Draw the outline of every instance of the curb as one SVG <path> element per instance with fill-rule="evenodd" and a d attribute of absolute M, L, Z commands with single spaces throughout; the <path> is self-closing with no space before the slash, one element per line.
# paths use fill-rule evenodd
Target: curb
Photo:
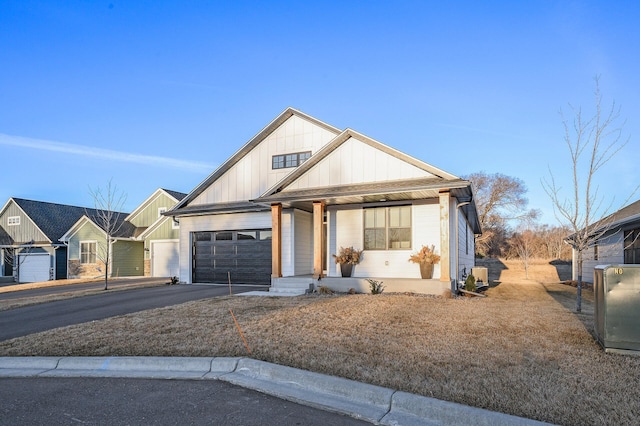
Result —
<path fill-rule="evenodd" d="M 218 357 L 0 357 L 0 377 L 91 377 L 220 380 L 287 400 L 383 425 L 541 425 L 546 423 L 426 397 L 345 379 L 246 358 Z"/>

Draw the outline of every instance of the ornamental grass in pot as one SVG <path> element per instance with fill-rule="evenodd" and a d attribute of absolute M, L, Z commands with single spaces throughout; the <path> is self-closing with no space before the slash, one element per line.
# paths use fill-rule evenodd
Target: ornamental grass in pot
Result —
<path fill-rule="evenodd" d="M 440 256 L 435 253 L 435 245 L 427 246 L 423 246 L 419 251 L 415 253 L 410 256 L 409 261 L 415 263 L 419 264 L 420 268 L 421 276 L 424 279 L 430 279 L 433 277 L 433 273 L 434 265 L 440 262 Z"/>
<path fill-rule="evenodd" d="M 338 254 L 333 256 L 335 259 L 335 263 L 340 264 L 341 272 L 342 277 L 351 277 L 353 270 L 353 266 L 359 263 L 362 256 L 363 250 L 358 250 L 351 246 L 345 248 L 340 246 L 340 250 Z"/>

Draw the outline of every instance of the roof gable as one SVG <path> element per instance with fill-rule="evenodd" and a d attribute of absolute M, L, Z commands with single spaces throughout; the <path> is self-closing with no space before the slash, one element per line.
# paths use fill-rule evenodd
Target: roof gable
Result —
<path fill-rule="evenodd" d="M 87 209 L 86 213 L 81 216 L 75 223 L 71 225 L 63 235 L 58 240 L 67 242 L 85 226 L 91 226 L 106 234 L 104 227 L 100 223 L 99 216 L 99 211 L 94 209 Z M 116 220 L 116 225 L 117 231 L 113 237 L 116 238 L 132 238 L 135 236 L 137 229 L 134 225 L 126 221 L 127 213 L 121 212 L 113 212 L 117 215 Z"/>
<path fill-rule="evenodd" d="M 170 191 L 162 188 L 159 188 L 144 201 L 125 218 L 125 220 L 130 222 L 137 227 L 145 228 L 151 225 L 159 217 L 158 212 L 159 208 L 171 209 L 174 205 L 184 198 L 186 194 L 174 191 Z"/>
<path fill-rule="evenodd" d="M 291 168 L 272 171 L 271 160 L 273 155 L 310 151 L 314 153 L 340 133 L 340 130 L 292 108 L 288 108 L 249 141 L 174 207 L 174 210 L 190 205 L 237 202 L 257 197 L 269 187 L 291 172 Z"/>
<path fill-rule="evenodd" d="M 312 188 L 364 184 L 370 184 L 382 182 L 405 181 L 412 179 L 428 180 L 433 182 L 444 181 L 460 181 L 458 177 L 443 171 L 352 130 L 348 128 L 338 136 L 313 157 L 291 173 L 261 196 L 267 196 L 275 193 L 289 190 L 294 191 Z"/>
<path fill-rule="evenodd" d="M 62 235 L 88 210 L 82 207 L 16 198 L 10 199 L 24 212 L 38 229 L 48 238 L 49 242 L 57 243 Z"/>

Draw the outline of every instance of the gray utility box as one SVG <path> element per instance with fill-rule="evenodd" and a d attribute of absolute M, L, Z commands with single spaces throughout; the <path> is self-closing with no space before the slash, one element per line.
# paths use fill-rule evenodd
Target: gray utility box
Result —
<path fill-rule="evenodd" d="M 597 339 L 607 352 L 631 353 L 635 351 L 640 351 L 640 265 L 619 265 L 597 266 L 594 271 L 594 301 L 595 331 Z M 640 352 L 635 352 L 634 355 L 640 355 Z"/>

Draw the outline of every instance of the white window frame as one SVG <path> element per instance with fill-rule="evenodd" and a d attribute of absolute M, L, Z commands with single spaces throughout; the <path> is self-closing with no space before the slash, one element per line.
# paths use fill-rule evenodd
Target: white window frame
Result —
<path fill-rule="evenodd" d="M 172 229 L 177 230 L 175 229 L 180 229 L 180 226 L 179 221 L 178 221 L 173 217 L 171 217 L 172 227 Z"/>
<path fill-rule="evenodd" d="M 10 226 L 16 226 L 20 225 L 20 216 L 9 216 L 7 219 L 7 225 Z"/>
<path fill-rule="evenodd" d="M 167 207 L 159 207 L 158 210 L 158 217 L 161 217 L 162 215 L 162 213 L 164 213 L 168 210 Z"/>
<path fill-rule="evenodd" d="M 97 257 L 97 253 L 98 245 L 96 240 L 84 240 L 79 242 L 79 256 L 80 264 L 93 264 L 97 263 L 98 258 Z M 83 262 L 83 256 L 82 245 L 84 244 L 93 244 L 95 248 L 94 252 L 93 253 L 92 254 L 90 250 L 87 254 L 89 257 L 93 254 L 94 260 L 94 262 Z M 91 258 L 88 259 L 91 260 Z"/>

